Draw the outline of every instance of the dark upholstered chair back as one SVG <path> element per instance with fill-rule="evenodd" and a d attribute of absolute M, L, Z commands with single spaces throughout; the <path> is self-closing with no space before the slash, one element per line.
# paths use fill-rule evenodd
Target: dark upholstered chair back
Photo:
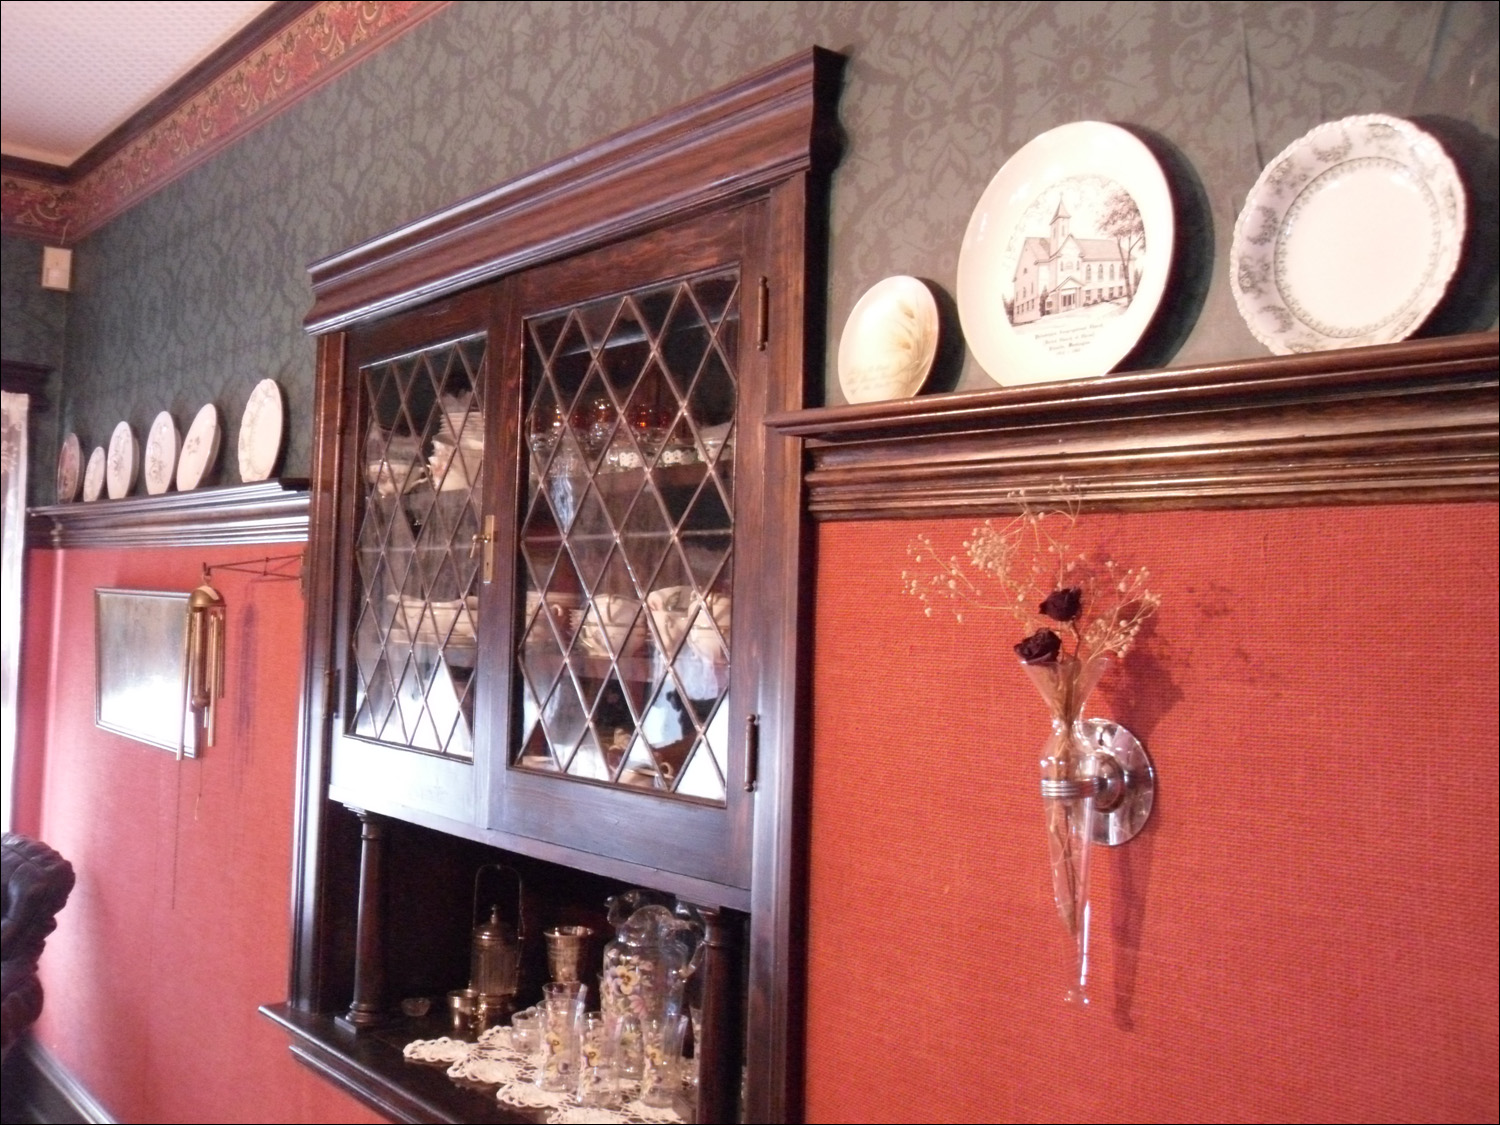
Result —
<path fill-rule="evenodd" d="M 3 861 L 4 913 L 0 926 L 0 957 L 3 967 L 3 1053 L 8 1053 L 13 1044 L 40 1014 L 44 995 L 36 970 L 46 939 L 56 927 L 56 914 L 63 908 L 74 886 L 76 877 L 70 863 L 47 845 L 23 836 L 6 832 L 0 845 L 0 857 Z"/>

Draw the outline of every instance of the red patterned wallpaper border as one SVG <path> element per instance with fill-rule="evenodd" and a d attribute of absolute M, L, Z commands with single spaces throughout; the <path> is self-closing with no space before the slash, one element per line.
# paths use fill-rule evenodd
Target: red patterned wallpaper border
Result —
<path fill-rule="evenodd" d="M 67 246 L 83 237 L 283 111 L 305 96 L 447 5 L 448 0 L 327 0 L 262 44 L 96 168 L 72 183 L 52 183 L 15 174 L 0 176 L 0 229 L 7 233 Z"/>

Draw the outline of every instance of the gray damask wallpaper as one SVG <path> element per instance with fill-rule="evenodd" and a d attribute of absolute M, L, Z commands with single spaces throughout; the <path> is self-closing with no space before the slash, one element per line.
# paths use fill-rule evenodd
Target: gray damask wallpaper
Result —
<path fill-rule="evenodd" d="M 313 348 L 299 327 L 310 300 L 305 264 L 499 182 L 817 42 L 851 57 L 840 109 L 848 143 L 832 192 L 828 345 L 829 401 L 839 399 L 831 360 L 844 319 L 863 290 L 889 273 L 916 273 L 952 294 L 959 243 L 976 200 L 1004 160 L 1038 132 L 1075 119 L 1100 119 L 1133 126 L 1153 138 L 1187 207 L 1193 254 L 1152 362 L 1187 363 L 1265 354 L 1236 315 L 1223 266 L 1235 216 L 1265 161 L 1318 122 L 1363 111 L 1422 117 L 1465 152 L 1484 223 L 1494 232 L 1498 17 L 1493 3 L 826 3 L 457 3 L 102 230 L 79 247 L 68 323 L 63 425 L 95 444 L 123 417 L 144 433 L 156 411 L 170 408 L 184 426 L 204 400 L 218 403 L 233 434 L 253 383 L 269 374 L 287 389 L 291 422 L 287 475 L 308 472 Z M 1495 322 L 1493 257 L 1445 327 L 1455 331 Z M 948 378 L 962 389 L 994 385 L 967 356 Z"/>
<path fill-rule="evenodd" d="M 28 451 L 27 498 L 28 505 L 51 503 L 55 498 L 55 468 L 59 440 L 57 430 L 59 386 L 64 357 L 68 294 L 40 288 L 42 247 L 23 239 L 0 237 L 0 349 L 5 359 L 52 366 L 47 406 L 31 403 Z"/>

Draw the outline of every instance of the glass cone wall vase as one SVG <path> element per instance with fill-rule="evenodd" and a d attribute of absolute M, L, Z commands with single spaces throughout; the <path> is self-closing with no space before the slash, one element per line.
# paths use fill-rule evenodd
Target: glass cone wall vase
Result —
<path fill-rule="evenodd" d="M 1052 728 L 1040 760 L 1048 850 L 1055 903 L 1069 938 L 1070 970 L 1067 1000 L 1080 1005 L 1088 1004 L 1089 902 L 1089 870 L 1097 810 L 1091 779 L 1100 775 L 1100 760 L 1089 728 L 1082 718 L 1083 707 L 1107 666 L 1107 660 L 1099 657 L 1083 663 L 1067 656 L 1051 662 L 1022 664 L 1050 710 Z"/>

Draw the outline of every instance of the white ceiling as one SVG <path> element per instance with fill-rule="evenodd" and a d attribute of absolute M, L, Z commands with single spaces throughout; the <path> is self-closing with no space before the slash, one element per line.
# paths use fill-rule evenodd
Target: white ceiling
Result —
<path fill-rule="evenodd" d="M 148 0 L 79 0 L 0 0 L 0 152 L 66 167 L 269 7 L 269 0 Z"/>

